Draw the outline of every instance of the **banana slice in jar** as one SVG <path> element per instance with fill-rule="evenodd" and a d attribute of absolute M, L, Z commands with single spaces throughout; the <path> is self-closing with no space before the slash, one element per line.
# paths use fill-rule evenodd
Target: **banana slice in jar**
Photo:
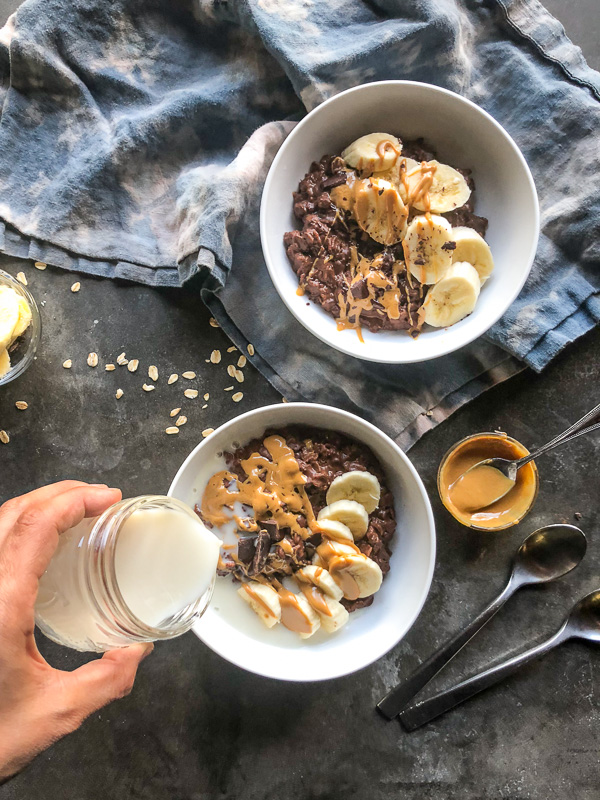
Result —
<path fill-rule="evenodd" d="M 22 336 L 32 322 L 32 311 L 26 298 L 22 296 L 18 298 L 19 312 L 18 320 L 13 333 L 13 339 Z"/>
<path fill-rule="evenodd" d="M 407 267 L 413 276 L 423 284 L 433 284 L 440 280 L 452 264 L 453 257 L 452 244 L 452 228 L 450 224 L 445 218 L 435 215 L 420 215 L 413 218 L 408 227 L 403 243 L 403 248 Z"/>
<path fill-rule="evenodd" d="M 335 600 L 339 600 L 343 596 L 342 592 L 325 568 L 312 565 L 308 565 L 297 571 L 294 575 L 301 583 L 310 584 L 314 586 L 322 592 Z"/>
<path fill-rule="evenodd" d="M 0 378 L 7 374 L 10 369 L 11 365 L 10 358 L 8 351 L 5 349 L 0 352 Z"/>
<path fill-rule="evenodd" d="M 378 133 L 366 134 L 352 142 L 341 154 L 346 164 L 360 172 L 363 176 L 372 174 L 373 172 L 387 170 L 395 164 L 402 152 L 402 145 L 396 137 L 386 133 Z"/>
<path fill-rule="evenodd" d="M 452 228 L 452 238 L 455 242 L 456 246 L 452 253 L 454 262 L 467 262 L 473 265 L 477 271 L 482 285 L 492 273 L 494 268 L 494 263 L 491 248 L 479 233 L 472 228 L 459 226 Z"/>
<path fill-rule="evenodd" d="M 463 319 L 473 311 L 480 293 L 480 280 L 476 269 L 470 264 L 466 262 L 458 262 L 453 264 L 445 274 L 428 292 L 423 305 L 424 317 L 426 323 L 434 327 L 448 327 Z"/>
<path fill-rule="evenodd" d="M 339 500 L 323 508 L 319 513 L 317 519 L 318 524 L 322 520 L 332 520 L 342 523 L 348 527 L 352 533 L 354 540 L 357 540 L 363 537 L 367 531 L 369 522 L 367 513 L 363 505 L 353 500 Z"/>
<path fill-rule="evenodd" d="M 244 583 L 237 591 L 238 595 L 242 598 L 259 617 L 266 627 L 270 628 L 281 621 L 281 606 L 278 594 L 270 585 L 254 582 L 249 583 Z"/>
<path fill-rule="evenodd" d="M 14 332 L 19 320 L 19 296 L 14 290 L 9 287 L 0 287 L 0 350 L 5 350 L 15 338 Z"/>
<path fill-rule="evenodd" d="M 378 591 L 381 586 L 383 578 L 382 571 L 376 562 L 362 554 L 336 556 L 329 564 L 329 570 L 332 578 L 342 590 L 345 598 L 349 600 L 353 600 L 370 596 Z"/>
<path fill-rule="evenodd" d="M 471 191 L 464 176 L 454 168 L 433 160 L 428 162 L 423 162 L 406 174 L 406 181 L 408 185 L 409 203 L 418 210 L 429 211 L 439 214 L 446 213 L 462 206 L 470 199 Z"/>
<path fill-rule="evenodd" d="M 368 178 L 356 182 L 353 189 L 354 199 L 353 213 L 358 225 L 372 238 L 379 243 L 388 246 L 401 241 L 405 236 L 408 218 L 408 209 L 401 198 L 398 188 L 390 182 L 382 179 Z"/>
<path fill-rule="evenodd" d="M 326 499 L 328 504 L 341 500 L 353 500 L 363 505 L 367 513 L 371 513 L 378 507 L 381 494 L 381 488 L 377 477 L 367 471 L 354 470 L 343 474 L 333 480 L 327 492 Z"/>

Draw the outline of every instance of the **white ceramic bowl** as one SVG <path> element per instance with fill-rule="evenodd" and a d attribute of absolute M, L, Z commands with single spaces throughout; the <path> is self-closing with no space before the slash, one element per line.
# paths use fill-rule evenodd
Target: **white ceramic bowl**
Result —
<path fill-rule="evenodd" d="M 286 139 L 273 162 L 264 187 L 261 207 L 260 228 L 263 252 L 270 275 L 281 298 L 295 317 L 312 333 L 327 344 L 349 355 L 376 362 L 401 363 L 425 361 L 451 352 L 475 340 L 495 323 L 517 297 L 529 273 L 536 252 L 539 229 L 539 210 L 535 186 L 529 169 L 518 147 L 502 127 L 485 111 L 459 95 L 431 85 L 407 81 L 386 81 L 362 85 L 343 92 L 324 102 L 305 117 Z M 448 329 L 426 328 L 415 341 L 405 332 L 381 332 L 374 334 L 363 328 L 364 344 L 360 342 L 355 330 L 338 331 L 334 319 L 315 304 L 296 294 L 298 283 L 283 247 L 283 233 L 298 227 L 292 211 L 292 193 L 312 163 L 324 154 L 340 153 L 355 138 L 373 131 L 384 131 L 408 139 L 423 137 L 436 151 L 440 161 L 472 170 L 476 186 L 475 212 L 489 219 L 488 239 L 495 261 L 495 272 L 483 287 L 474 313 Z"/>
<path fill-rule="evenodd" d="M 304 403 L 291 403 L 264 407 L 244 414 L 225 424 L 195 448 L 185 461 L 172 482 L 169 494 L 191 505 L 199 502 L 208 480 L 214 472 L 224 468 L 223 452 L 263 434 L 266 429 L 294 424 L 304 424 L 345 433 L 369 446 L 381 462 L 394 495 L 398 526 L 392 545 L 391 568 L 371 606 L 353 613 L 347 625 L 333 636 L 318 632 L 310 640 L 303 640 L 280 625 L 270 631 L 237 595 L 235 586 L 229 578 L 218 578 L 212 601 L 201 620 L 194 627 L 194 631 L 204 643 L 227 660 L 249 671 L 272 678 L 297 681 L 314 681 L 339 677 L 356 671 L 374 662 L 398 643 L 412 626 L 424 603 L 431 583 L 435 559 L 435 528 L 430 503 L 421 480 L 405 454 L 379 429 L 355 416 L 328 406 Z"/>

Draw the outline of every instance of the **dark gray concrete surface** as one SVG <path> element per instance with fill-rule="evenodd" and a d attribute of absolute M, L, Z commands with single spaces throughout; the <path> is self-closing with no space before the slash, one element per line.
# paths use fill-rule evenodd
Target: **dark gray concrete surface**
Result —
<path fill-rule="evenodd" d="M 217 798 L 309 800 L 384 800 L 550 800 L 594 800 L 599 797 L 600 649 L 574 642 L 420 731 L 406 735 L 396 723 L 385 723 L 373 709 L 379 697 L 498 592 L 507 574 L 509 558 L 524 536 L 541 524 L 582 516 L 580 524 L 589 537 L 588 557 L 576 572 L 553 586 L 521 591 L 428 691 L 439 688 L 554 630 L 574 599 L 600 585 L 598 439 L 585 439 L 540 460 L 541 490 L 533 513 L 518 528 L 494 535 L 472 533 L 453 522 L 436 497 L 435 474 L 442 455 L 455 440 L 475 431 L 502 428 L 530 446 L 540 444 L 598 402 L 600 334 L 594 332 L 568 349 L 542 376 L 526 372 L 478 399 L 416 445 L 410 454 L 430 493 L 438 528 L 437 566 L 431 592 L 423 612 L 407 638 L 385 658 L 352 677 L 316 685 L 286 684 L 249 675 L 214 655 L 191 634 L 162 645 L 143 664 L 132 695 L 91 717 L 80 731 L 55 745 L 0 791 L 5 800 L 113 800 L 213 800 Z M 281 399 L 262 377 L 248 367 L 243 401 L 236 406 L 222 389 L 232 383 L 223 367 L 204 363 L 212 349 L 229 346 L 222 332 L 211 327 L 201 303 L 190 293 L 153 290 L 82 277 L 78 295 L 68 290 L 75 277 L 50 268 L 41 273 L 28 264 L 2 261 L 11 273 L 23 268 L 38 300 L 43 302 L 44 338 L 35 366 L 0 393 L 0 427 L 10 430 L 11 444 L 0 447 L 0 495 L 4 498 L 67 476 L 106 481 L 122 488 L 125 495 L 166 491 L 173 475 L 206 426 L 214 427 L 239 413 Z M 597 0 L 548 1 L 595 66 L 599 65 Z M 139 373 L 94 371 L 85 365 L 86 353 L 97 350 L 103 363 L 123 350 L 140 361 Z M 182 397 L 183 385 L 165 386 L 167 373 L 195 369 L 200 392 L 210 391 L 209 407 Z M 87 659 L 42 640 L 40 648 L 53 665 L 70 670 Z M 170 408 L 181 405 L 190 420 L 177 437 L 164 436 Z M 147 395 L 140 389 L 151 362 L 162 372 L 157 391 Z M 31 405 L 26 412 L 17 412 L 13 402 L 24 399 Z M 67 357 L 75 362 L 69 373 L 60 366 Z M 119 402 L 113 398 L 119 385 L 126 393 Z"/>

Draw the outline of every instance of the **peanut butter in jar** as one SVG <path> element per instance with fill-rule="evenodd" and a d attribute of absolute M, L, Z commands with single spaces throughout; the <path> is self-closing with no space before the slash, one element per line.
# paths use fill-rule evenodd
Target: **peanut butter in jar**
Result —
<path fill-rule="evenodd" d="M 490 489 L 490 482 L 497 480 L 499 486 L 501 475 L 495 470 L 478 469 L 476 480 L 471 480 L 468 493 L 458 491 L 457 481 L 469 469 L 480 462 L 495 457 L 515 460 L 530 454 L 522 444 L 503 433 L 478 433 L 461 440 L 448 451 L 442 460 L 438 472 L 438 490 L 443 503 L 450 513 L 463 525 L 479 530 L 492 531 L 505 529 L 519 523 L 530 510 L 537 496 L 539 481 L 537 469 L 533 461 L 518 469 L 515 485 L 500 499 L 484 507 L 478 507 L 477 497 L 484 498 Z M 482 485 L 477 485 L 477 481 L 481 481 Z"/>

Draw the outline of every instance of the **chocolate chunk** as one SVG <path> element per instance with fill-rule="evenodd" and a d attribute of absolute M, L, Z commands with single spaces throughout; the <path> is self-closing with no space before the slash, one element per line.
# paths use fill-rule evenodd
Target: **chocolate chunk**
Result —
<path fill-rule="evenodd" d="M 255 552 L 251 568 L 249 569 L 250 574 L 259 574 L 263 569 L 267 561 L 271 545 L 270 535 L 265 531 L 260 531 L 256 537 Z"/>
<path fill-rule="evenodd" d="M 279 542 L 283 538 L 283 534 L 279 530 L 276 520 L 267 520 L 259 522 L 261 529 L 267 532 L 272 543 Z"/>
<path fill-rule="evenodd" d="M 321 544 L 322 540 L 322 535 L 319 533 L 315 533 L 308 537 L 305 541 L 306 544 L 309 544 L 316 548 Z"/>
<path fill-rule="evenodd" d="M 357 281 L 351 285 L 352 296 L 357 299 L 364 299 L 368 297 L 369 293 L 367 282 L 366 278 L 362 278 Z"/>
<path fill-rule="evenodd" d="M 444 243 L 441 248 L 442 250 L 451 251 L 455 250 L 456 248 L 456 242 L 452 241 L 451 241 Z"/>
<path fill-rule="evenodd" d="M 238 541 L 238 549 L 237 553 L 239 560 L 248 565 L 254 558 L 256 546 L 256 541 L 255 537 L 240 537 Z"/>
<path fill-rule="evenodd" d="M 346 182 L 346 176 L 345 172 L 333 174 L 329 177 L 325 178 L 321 183 L 322 188 L 327 190 L 341 185 Z"/>

